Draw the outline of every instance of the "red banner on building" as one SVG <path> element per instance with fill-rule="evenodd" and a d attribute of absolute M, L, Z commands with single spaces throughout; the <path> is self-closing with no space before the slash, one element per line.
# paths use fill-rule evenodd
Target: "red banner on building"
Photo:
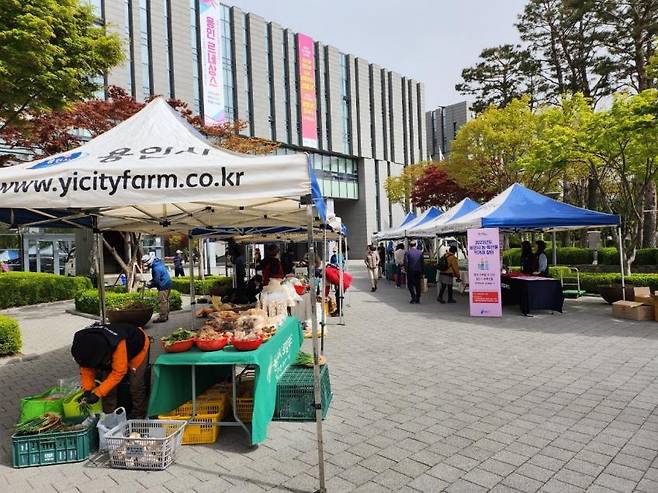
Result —
<path fill-rule="evenodd" d="M 315 83 L 315 52 L 313 39 L 306 35 L 299 33 L 297 37 L 299 80 L 299 91 L 301 120 L 302 142 L 303 146 L 318 147 L 317 124 L 317 107 Z"/>

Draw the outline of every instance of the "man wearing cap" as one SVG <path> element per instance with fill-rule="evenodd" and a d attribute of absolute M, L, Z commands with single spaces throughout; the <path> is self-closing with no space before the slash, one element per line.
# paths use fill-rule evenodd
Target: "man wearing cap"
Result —
<path fill-rule="evenodd" d="M 146 286 L 150 288 L 157 287 L 159 294 L 159 317 L 152 322 L 156 323 L 160 323 L 168 321 L 169 311 L 169 296 L 172 286 L 172 282 L 168 271 L 161 259 L 147 254 L 142 257 L 142 262 L 145 268 L 151 268 L 152 279 Z"/>
<path fill-rule="evenodd" d="M 174 265 L 174 271 L 175 277 L 184 276 L 185 276 L 183 265 L 183 261 L 184 261 L 182 254 L 183 252 L 180 250 L 176 250 L 175 255 L 173 259 Z"/>
<path fill-rule="evenodd" d="M 117 409 L 117 387 L 127 373 L 129 376 L 129 385 L 132 404 L 131 418 L 144 418 L 147 410 L 147 399 L 145 381 L 145 374 L 148 361 L 149 339 L 142 329 L 128 324 L 106 324 L 96 323 L 75 333 L 71 350 L 71 354 L 80 368 L 82 395 L 77 401 L 92 404 L 103 398 L 103 412 L 110 413 Z M 96 385 L 96 379 L 103 379 L 100 384 Z"/>

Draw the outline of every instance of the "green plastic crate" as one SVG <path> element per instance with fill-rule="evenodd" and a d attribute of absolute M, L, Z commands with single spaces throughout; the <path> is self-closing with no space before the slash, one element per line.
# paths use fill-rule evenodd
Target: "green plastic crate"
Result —
<path fill-rule="evenodd" d="M 277 385 L 277 396 L 275 410 L 273 419 L 279 421 L 315 421 L 315 411 L 313 407 L 314 399 L 313 368 L 309 368 L 297 366 L 290 366 L 282 376 Z M 321 366 L 320 374 L 322 409 L 322 419 L 326 417 L 333 395 L 332 397 L 328 365 Z"/>
<path fill-rule="evenodd" d="M 86 429 L 76 431 L 44 433 L 35 435 L 12 435 L 12 464 L 14 468 L 18 468 L 77 462 L 87 459 L 90 454 L 98 448 L 98 434 L 95 422 Z"/>

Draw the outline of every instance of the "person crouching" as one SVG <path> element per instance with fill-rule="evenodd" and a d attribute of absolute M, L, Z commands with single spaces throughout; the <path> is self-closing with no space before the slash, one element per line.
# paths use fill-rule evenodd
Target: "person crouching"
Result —
<path fill-rule="evenodd" d="M 103 412 L 111 414 L 117 407 L 117 393 L 119 384 L 128 373 L 129 385 L 132 406 L 131 418 L 144 418 L 147 410 L 147 401 L 145 375 L 148 362 L 149 339 L 141 328 L 127 324 L 111 324 L 105 325 L 97 323 L 75 333 L 71 350 L 72 357 L 80 367 L 81 386 L 83 393 L 78 401 L 93 404 L 102 399 Z M 101 384 L 96 384 L 97 379 L 102 379 Z"/>

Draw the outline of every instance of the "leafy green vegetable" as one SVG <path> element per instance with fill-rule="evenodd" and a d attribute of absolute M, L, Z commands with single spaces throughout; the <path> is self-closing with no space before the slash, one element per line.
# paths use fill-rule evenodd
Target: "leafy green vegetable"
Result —
<path fill-rule="evenodd" d="M 166 345 L 170 345 L 176 342 L 192 339 L 196 336 L 196 333 L 187 329 L 179 328 L 174 331 L 173 333 L 168 336 L 161 338 L 162 342 Z"/>

